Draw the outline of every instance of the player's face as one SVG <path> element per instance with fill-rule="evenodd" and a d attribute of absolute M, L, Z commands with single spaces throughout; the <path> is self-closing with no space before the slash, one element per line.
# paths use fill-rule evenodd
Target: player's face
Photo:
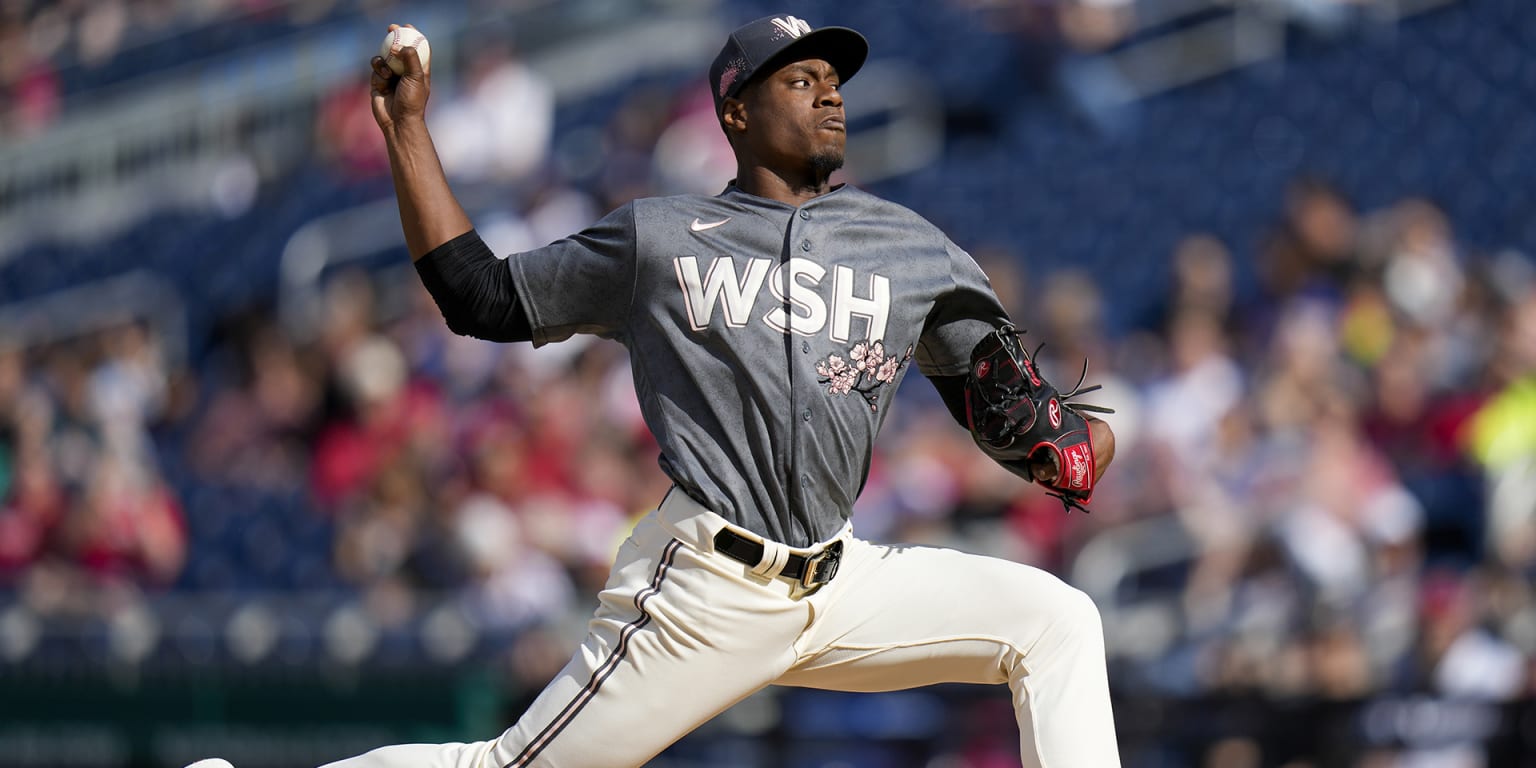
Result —
<path fill-rule="evenodd" d="M 748 111 L 748 139 L 752 154 L 765 164 L 772 166 L 810 163 L 814 167 L 827 173 L 842 166 L 846 141 L 846 123 L 838 73 L 828 62 L 820 59 L 806 59 L 787 64 L 755 84 L 745 98 Z"/>

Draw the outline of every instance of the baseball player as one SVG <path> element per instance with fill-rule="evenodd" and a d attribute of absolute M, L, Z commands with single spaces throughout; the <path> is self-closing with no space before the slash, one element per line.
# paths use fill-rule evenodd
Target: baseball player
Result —
<path fill-rule="evenodd" d="M 780 15 L 751 22 L 732 33 L 709 71 L 717 112 L 738 160 L 738 175 L 721 194 L 635 200 L 567 239 L 501 260 L 494 258 L 449 190 L 423 119 L 431 79 L 408 48 L 401 77 L 373 59 L 373 112 L 387 140 L 406 242 L 422 279 L 455 332 L 485 339 L 549 344 L 582 332 L 615 339 L 627 346 L 645 419 L 660 444 L 662 468 L 676 484 L 621 547 L 582 646 L 515 725 L 496 738 L 475 743 L 389 746 L 331 765 L 335 768 L 521 768 L 525 766 L 638 766 L 714 715 L 769 684 L 851 691 L 884 691 L 946 682 L 1005 683 L 1012 689 L 1024 766 L 1107 768 L 1119 765 L 1098 612 L 1086 594 L 1031 566 L 939 548 L 877 545 L 855 537 L 848 517 L 870 469 L 872 447 L 897 388 L 914 362 L 987 455 L 1078 505 L 1113 456 L 1113 436 L 1105 422 L 1083 417 L 1038 375 L 980 268 L 921 216 L 827 177 L 842 165 L 847 128 L 839 88 L 859 71 L 869 49 L 860 33 Z"/>

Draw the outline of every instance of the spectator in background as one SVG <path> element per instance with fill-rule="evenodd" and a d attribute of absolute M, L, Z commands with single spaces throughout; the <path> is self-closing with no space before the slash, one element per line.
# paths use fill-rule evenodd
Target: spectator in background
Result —
<path fill-rule="evenodd" d="M 1382 280 L 1388 296 L 1411 323 L 1427 327 L 1440 327 L 1449 321 L 1458 304 L 1464 283 L 1453 234 L 1445 214 L 1430 202 L 1420 199 L 1410 199 L 1397 204 L 1386 213 L 1389 229 Z"/>
<path fill-rule="evenodd" d="M 701 85 L 687 90 L 676 101 L 674 116 L 656 139 L 652 165 L 658 193 L 667 195 L 690 193 L 712 195 L 724 188 L 737 171 L 730 145 L 721 131 L 707 87 Z"/>
<path fill-rule="evenodd" d="M 505 631 L 561 617 L 575 599 L 575 587 L 559 561 L 539 543 L 528 519 L 539 502 L 529 496 L 519 471 L 527 447 L 513 430 L 499 430 L 488 436 L 476 456 L 476 466 L 482 487 L 469 495 L 453 510 L 454 534 L 470 568 L 470 582 L 467 597 L 474 617 L 493 631 Z"/>
<path fill-rule="evenodd" d="M 1489 509 L 1488 546 L 1500 564 L 1529 573 L 1536 565 L 1536 283 L 1528 283 L 1515 303 L 1508 308 L 1496 345 L 1494 373 L 1497 392 L 1472 416 L 1467 434 L 1471 453 L 1482 466 L 1489 489 Z"/>
<path fill-rule="evenodd" d="M 1489 612 L 1487 584 L 1477 577 L 1443 572 L 1431 572 L 1423 579 L 1420 597 L 1421 634 L 1415 657 L 1411 658 L 1406 683 L 1417 690 L 1428 690 L 1450 698 L 1480 700 L 1507 701 L 1522 693 L 1525 685 L 1524 663 L 1519 652 L 1503 639 L 1489 632 L 1485 624 Z"/>
<path fill-rule="evenodd" d="M 1312 177 L 1302 177 L 1292 182 L 1286 192 L 1284 212 L 1279 223 L 1262 248 L 1262 275 L 1266 294 L 1273 303 L 1289 297 L 1304 296 L 1337 301 L 1357 270 L 1358 217 L 1352 204 L 1331 183 Z"/>
<path fill-rule="evenodd" d="M 82 576 L 99 585 L 170 585 L 179 576 L 186 557 L 186 529 L 178 500 L 159 475 L 151 432 L 165 414 L 169 368 L 159 351 L 158 339 L 145 326 L 130 324 L 100 331 L 37 353 L 45 361 L 34 376 L 25 350 L 15 346 L 0 349 L 0 460 L 4 481 L 0 499 L 0 577 L 51 605 Z M 66 601 L 89 601 L 88 594 L 73 594 Z"/>
<path fill-rule="evenodd" d="M 461 89 L 433 113 L 432 130 L 445 172 L 456 180 L 512 185 L 524 182 L 541 168 L 549 152 L 554 120 L 554 93 L 544 78 L 524 63 L 505 40 L 467 41 L 463 48 L 470 53 Z M 360 99 L 356 102 L 366 116 L 367 99 Z"/>
<path fill-rule="evenodd" d="M 76 478 L 81 490 L 62 525 L 62 541 L 68 556 L 95 578 L 168 586 L 178 577 L 186 557 L 186 530 L 179 503 L 159 476 L 150 431 L 165 413 L 169 373 L 157 341 L 142 325 L 130 324 L 101 332 L 97 338 L 100 353 L 89 370 L 63 366 L 67 413 L 75 422 L 63 436 L 71 461 L 79 462 Z"/>
<path fill-rule="evenodd" d="M 1213 317 L 1227 333 L 1236 333 L 1240 330 L 1233 325 L 1237 297 L 1230 250 L 1219 238 L 1207 233 L 1198 233 L 1184 236 L 1175 247 L 1170 261 L 1172 283 L 1167 291 L 1159 296 L 1152 309 L 1139 325 L 1163 335 L 1169 333 L 1175 316 L 1182 312 L 1193 310 Z"/>
<path fill-rule="evenodd" d="M 428 496 L 420 468 L 402 456 L 397 456 L 368 478 L 365 488 L 339 503 L 336 563 L 339 574 L 347 581 L 365 588 L 385 580 L 398 580 L 405 589 L 437 586 L 418 582 L 408 573 L 419 542 L 424 538 L 422 528 L 430 515 Z"/>
<path fill-rule="evenodd" d="M 162 586 L 171 584 L 179 575 L 186 558 L 186 530 L 180 507 L 169 489 L 145 467 L 110 452 L 105 452 L 92 463 L 92 471 L 83 497 L 76 500 L 62 526 L 63 547 L 68 556 L 91 577 L 102 583 L 120 582 Z"/>
<path fill-rule="evenodd" d="M 1402 488 L 1388 464 L 1359 436 L 1354 420 L 1343 414 L 1328 414 L 1310 426 L 1309 451 L 1296 494 L 1282 510 L 1276 526 L 1289 557 L 1309 583 L 1315 602 L 1331 606 L 1352 606 L 1367 593 L 1374 577 L 1372 551 L 1379 546 L 1393 546 L 1418 537 L 1424 514 L 1418 502 Z"/>
<path fill-rule="evenodd" d="M 631 200 L 657 194 L 652 153 L 671 118 L 672 91 L 655 86 L 640 86 L 628 93 L 605 126 L 603 142 L 603 161 L 597 177 L 600 194 L 599 209 L 612 210 Z"/>
<path fill-rule="evenodd" d="M 76 28 L 78 60 L 86 67 L 102 67 L 107 65 L 118 52 L 124 41 L 132 21 L 128 4 L 123 0 L 102 0 L 98 2 L 88 3 L 79 17 Z M 138 21 L 152 25 L 158 20 L 154 3 L 140 3 Z"/>
<path fill-rule="evenodd" d="M 42 34 L 32 36 L 33 29 L 18 20 L 0 18 L 0 95 L 8 107 L 0 115 L 0 135 L 21 139 L 41 134 L 58 118 L 62 104 L 60 77 L 46 49 L 39 50 L 53 36 Z M 48 31 L 46 22 L 39 31 Z"/>
<path fill-rule="evenodd" d="M 65 510 L 65 495 L 53 467 L 47 442 L 50 411 L 45 395 L 29 382 L 25 353 L 21 348 L 0 342 L 0 584 L 14 585 L 49 549 Z"/>
<path fill-rule="evenodd" d="M 148 465 L 155 461 L 151 431 L 168 413 L 169 402 L 170 372 L 159 343 L 142 324 L 132 323 L 108 329 L 99 334 L 103 356 L 90 373 L 87 386 L 93 421 L 98 425 L 104 448 L 129 460 Z"/>
<path fill-rule="evenodd" d="M 366 105 L 367 82 L 344 82 L 330 90 L 320 101 L 315 127 L 315 144 L 318 157 L 342 183 L 353 183 L 387 175 L 389 167 L 384 142 L 374 127 Z"/>
<path fill-rule="evenodd" d="M 342 416 L 323 426 L 317 438 L 313 462 L 313 489 L 322 508 L 336 508 L 367 492 L 371 485 L 396 462 L 415 458 L 430 461 L 433 456 L 412 456 L 412 452 L 440 444 L 428 436 L 442 426 L 441 404 L 433 388 L 423 383 L 410 381 L 402 354 L 394 342 L 383 336 L 371 336 L 349 347 L 337 361 L 336 376 L 344 412 Z"/>
<path fill-rule="evenodd" d="M 1110 358 L 1104 324 L 1104 299 L 1096 282 L 1088 275 L 1076 270 L 1063 269 L 1046 276 L 1040 288 L 1041 299 L 1036 303 L 1038 319 L 1045 326 L 1043 331 L 1052 342 L 1042 350 L 1042 369 L 1048 373 L 1055 372 L 1053 378 L 1065 383 L 1079 371 L 1084 360 L 1104 361 Z M 1096 383 L 1106 374 L 1101 367 L 1094 370 Z"/>
<path fill-rule="evenodd" d="M 1124 74 L 1120 65 L 1102 55 L 1126 39 L 1136 29 L 1136 3 L 1132 0 L 1061 0 L 1057 3 L 1059 32 L 1064 43 L 1063 53 L 1056 65 L 1057 86 L 1069 102 L 1100 131 L 1109 134 L 1123 133 L 1134 125 L 1133 107 L 1139 95 L 1133 81 Z"/>
<path fill-rule="evenodd" d="M 244 487 L 279 492 L 302 488 L 309 460 L 308 446 L 319 417 L 321 386 L 316 363 L 267 316 L 257 319 L 252 330 L 241 332 L 233 342 L 234 373 L 226 384 L 215 391 L 190 440 L 187 459 L 202 476 Z"/>
<path fill-rule="evenodd" d="M 20 348 L 0 337 L 0 499 L 7 498 L 14 484 L 15 470 L 20 447 L 16 421 L 19 415 L 20 402 L 27 385 L 25 362 Z"/>
<path fill-rule="evenodd" d="M 1169 457 L 1178 457 L 1179 465 L 1166 468 L 1177 478 L 1204 478 L 1219 456 L 1218 426 L 1245 396 L 1244 375 L 1229 354 L 1230 342 L 1220 324 L 1220 317 L 1197 305 L 1184 308 L 1169 321 L 1169 356 L 1172 370 L 1165 380 L 1153 383 L 1147 388 L 1148 437 L 1159 442 Z"/>
<path fill-rule="evenodd" d="M 15 585 L 28 569 L 53 548 L 60 524 L 65 516 L 66 499 L 45 453 L 34 448 L 18 454 L 9 468 L 8 491 L 0 500 L 0 585 Z"/>
<path fill-rule="evenodd" d="M 1180 307 L 1168 330 L 1170 372 L 1165 378 L 1150 382 L 1145 389 L 1147 419 L 1145 431 L 1155 468 L 1184 527 L 1197 542 L 1198 558 L 1186 592 L 1186 604 L 1194 611 L 1206 610 L 1225 601 L 1229 580 L 1234 577 L 1259 522 L 1250 502 L 1243 499 L 1251 489 L 1255 444 L 1244 399 L 1247 391 L 1243 373 L 1230 356 L 1230 343 L 1212 307 L 1196 302 Z"/>

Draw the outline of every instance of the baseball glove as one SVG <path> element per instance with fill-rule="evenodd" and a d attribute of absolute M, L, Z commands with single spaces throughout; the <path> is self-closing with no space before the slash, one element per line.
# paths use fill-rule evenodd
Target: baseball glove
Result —
<path fill-rule="evenodd" d="M 1086 417 L 1081 412 L 1113 413 L 1112 409 L 1079 403 L 1067 404 L 1069 398 L 1100 389 L 1100 385 L 1081 387 L 1087 371 L 1086 360 L 1078 384 L 1064 395 L 1040 375 L 1034 361 L 1041 347 L 1027 353 L 1018 340 L 1023 332 L 1007 324 L 982 338 L 973 349 L 970 368 L 965 385 L 965 407 L 968 424 L 975 440 L 984 452 L 1014 473 L 1041 484 L 1062 501 L 1067 511 L 1076 508 L 1087 512 L 1086 504 L 1091 499 L 1096 472 L 1095 459 Z M 1057 478 L 1049 483 L 1039 479 L 1043 476 Z"/>

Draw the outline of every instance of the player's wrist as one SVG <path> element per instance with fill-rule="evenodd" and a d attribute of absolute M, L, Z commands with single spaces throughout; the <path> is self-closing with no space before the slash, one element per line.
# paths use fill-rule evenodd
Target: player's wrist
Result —
<path fill-rule="evenodd" d="M 423 114 L 411 114 L 393 118 L 388 124 L 382 127 L 387 142 L 409 143 L 424 140 L 429 140 L 430 136 Z"/>

